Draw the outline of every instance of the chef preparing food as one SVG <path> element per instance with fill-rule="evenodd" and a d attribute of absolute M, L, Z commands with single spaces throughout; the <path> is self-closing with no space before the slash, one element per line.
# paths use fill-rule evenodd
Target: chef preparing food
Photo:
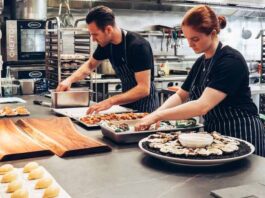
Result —
<path fill-rule="evenodd" d="M 108 109 L 114 105 L 123 105 L 126 107 L 131 108 L 140 112 L 152 112 L 157 108 L 158 102 L 153 81 L 154 77 L 154 66 L 152 49 L 149 43 L 138 34 L 124 30 L 117 26 L 113 12 L 110 8 L 104 6 L 100 6 L 92 9 L 88 14 L 86 18 L 86 22 L 88 26 L 88 29 L 94 41 L 98 42 L 98 46 L 92 56 L 79 69 L 66 79 L 59 84 L 56 90 L 59 91 L 66 91 L 70 89 L 71 84 L 86 77 L 88 75 L 105 59 L 109 59 L 117 76 L 121 79 L 123 93 L 109 98 L 94 105 L 90 106 L 87 112 L 88 114 Z"/>
<path fill-rule="evenodd" d="M 244 57 L 236 50 L 228 46 L 225 46 L 219 41 L 218 34 L 226 25 L 226 19 L 222 16 L 217 16 L 211 8 L 205 5 L 200 5 L 191 9 L 186 13 L 182 22 L 182 30 L 190 46 L 197 54 L 204 53 L 196 61 L 182 87 L 159 108 L 153 113 L 148 115 L 136 126 L 137 130 L 146 130 L 152 124 L 162 120 L 173 120 L 186 119 L 197 116 L 203 116 L 204 120 L 205 130 L 209 132 L 216 131 L 224 135 L 235 137 L 251 142 L 256 148 L 255 153 L 261 156 L 265 156 L 264 145 L 264 127 L 258 116 L 257 108 L 252 100 L 249 85 L 249 71 Z"/>

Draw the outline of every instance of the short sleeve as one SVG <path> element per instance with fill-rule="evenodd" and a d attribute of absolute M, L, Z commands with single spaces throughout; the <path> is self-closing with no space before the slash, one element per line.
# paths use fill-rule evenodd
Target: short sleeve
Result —
<path fill-rule="evenodd" d="M 192 82 L 195 80 L 196 76 L 196 75 L 199 71 L 199 67 L 201 59 L 200 57 L 193 65 L 186 79 L 182 85 L 181 88 L 186 91 L 189 92 L 191 88 Z"/>
<path fill-rule="evenodd" d="M 225 93 L 229 95 L 231 95 L 237 91 L 240 87 L 245 78 L 248 80 L 248 70 L 246 65 L 243 61 L 238 58 L 232 57 L 224 57 L 221 62 L 217 65 L 216 64 L 215 68 L 212 73 L 209 84 L 207 86 Z"/>
<path fill-rule="evenodd" d="M 143 43 L 144 44 L 139 44 L 133 47 L 132 51 L 131 62 L 131 67 L 132 67 L 134 72 L 138 72 L 146 70 L 152 69 L 153 65 L 154 65 L 153 60 L 153 55 L 151 47 L 147 44 Z"/>
<path fill-rule="evenodd" d="M 105 47 L 100 47 L 99 44 L 93 54 L 93 58 L 97 60 L 103 60 L 108 59 L 108 50 L 107 46 Z"/>

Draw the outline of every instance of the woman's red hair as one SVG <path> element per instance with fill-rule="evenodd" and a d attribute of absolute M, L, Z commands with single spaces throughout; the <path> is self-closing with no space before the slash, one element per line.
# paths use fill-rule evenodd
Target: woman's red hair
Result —
<path fill-rule="evenodd" d="M 218 33 L 219 33 L 221 29 L 225 28 L 226 24 L 226 20 L 224 16 L 217 16 L 215 13 L 209 6 L 205 5 L 199 5 L 192 8 L 186 13 L 182 22 L 182 26 L 191 26 L 194 30 L 205 34 L 208 35 L 214 30 Z"/>

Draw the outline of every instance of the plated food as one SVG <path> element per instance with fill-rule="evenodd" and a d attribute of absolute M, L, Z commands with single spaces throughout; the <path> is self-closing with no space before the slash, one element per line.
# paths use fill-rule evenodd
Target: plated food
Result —
<path fill-rule="evenodd" d="M 106 114 L 102 114 L 88 115 L 79 119 L 81 120 L 79 121 L 83 122 L 88 125 L 96 125 L 100 123 L 102 121 L 114 121 L 129 120 L 133 120 L 140 119 L 147 115 L 149 113 L 135 113 L 129 112 L 131 113 L 122 113 L 118 114 L 116 113 Z"/>
<path fill-rule="evenodd" d="M 23 116 L 30 115 L 30 112 L 26 109 L 27 108 L 23 106 L 19 106 L 15 108 L 11 108 L 10 106 L 6 106 L 1 109 L 0 110 L 0 117 L 4 117 L 7 116 L 7 117 L 14 116 Z"/>
<path fill-rule="evenodd" d="M 39 165 L 37 162 L 29 162 L 22 168 L 16 168 L 9 164 L 7 164 L 0 166 L 1 175 L 0 176 L 0 197 L 3 198 L 71 198 L 60 185 L 56 181 L 44 167 Z"/>
<path fill-rule="evenodd" d="M 150 154 L 154 154 L 156 157 L 160 156 L 164 156 L 174 161 L 173 159 L 186 159 L 184 160 L 179 160 L 182 162 L 190 162 L 208 160 L 218 160 L 236 158 L 243 156 L 246 156 L 254 152 L 254 146 L 248 142 L 235 138 L 224 136 L 219 133 L 214 131 L 210 133 L 206 132 L 200 132 L 196 133 L 192 132 L 185 132 L 159 133 L 153 134 L 142 140 L 139 144 L 140 148 Z M 178 162 L 178 160 L 175 161 Z"/>

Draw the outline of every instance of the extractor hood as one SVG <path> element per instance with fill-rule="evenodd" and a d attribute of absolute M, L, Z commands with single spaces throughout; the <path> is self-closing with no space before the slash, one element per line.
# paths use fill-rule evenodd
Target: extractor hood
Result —
<path fill-rule="evenodd" d="M 215 9 L 219 15 L 231 16 L 248 17 L 265 17 L 265 0 L 133 0 L 135 1 L 129 0 L 70 0 L 70 6 L 74 12 L 81 12 L 89 9 L 95 6 L 100 5 L 104 5 L 112 8 L 113 9 L 143 10 L 160 11 L 169 11 L 183 13 L 195 5 L 200 4 L 205 4 L 209 5 Z M 58 9 L 60 0 L 48 0 L 48 9 Z"/>

